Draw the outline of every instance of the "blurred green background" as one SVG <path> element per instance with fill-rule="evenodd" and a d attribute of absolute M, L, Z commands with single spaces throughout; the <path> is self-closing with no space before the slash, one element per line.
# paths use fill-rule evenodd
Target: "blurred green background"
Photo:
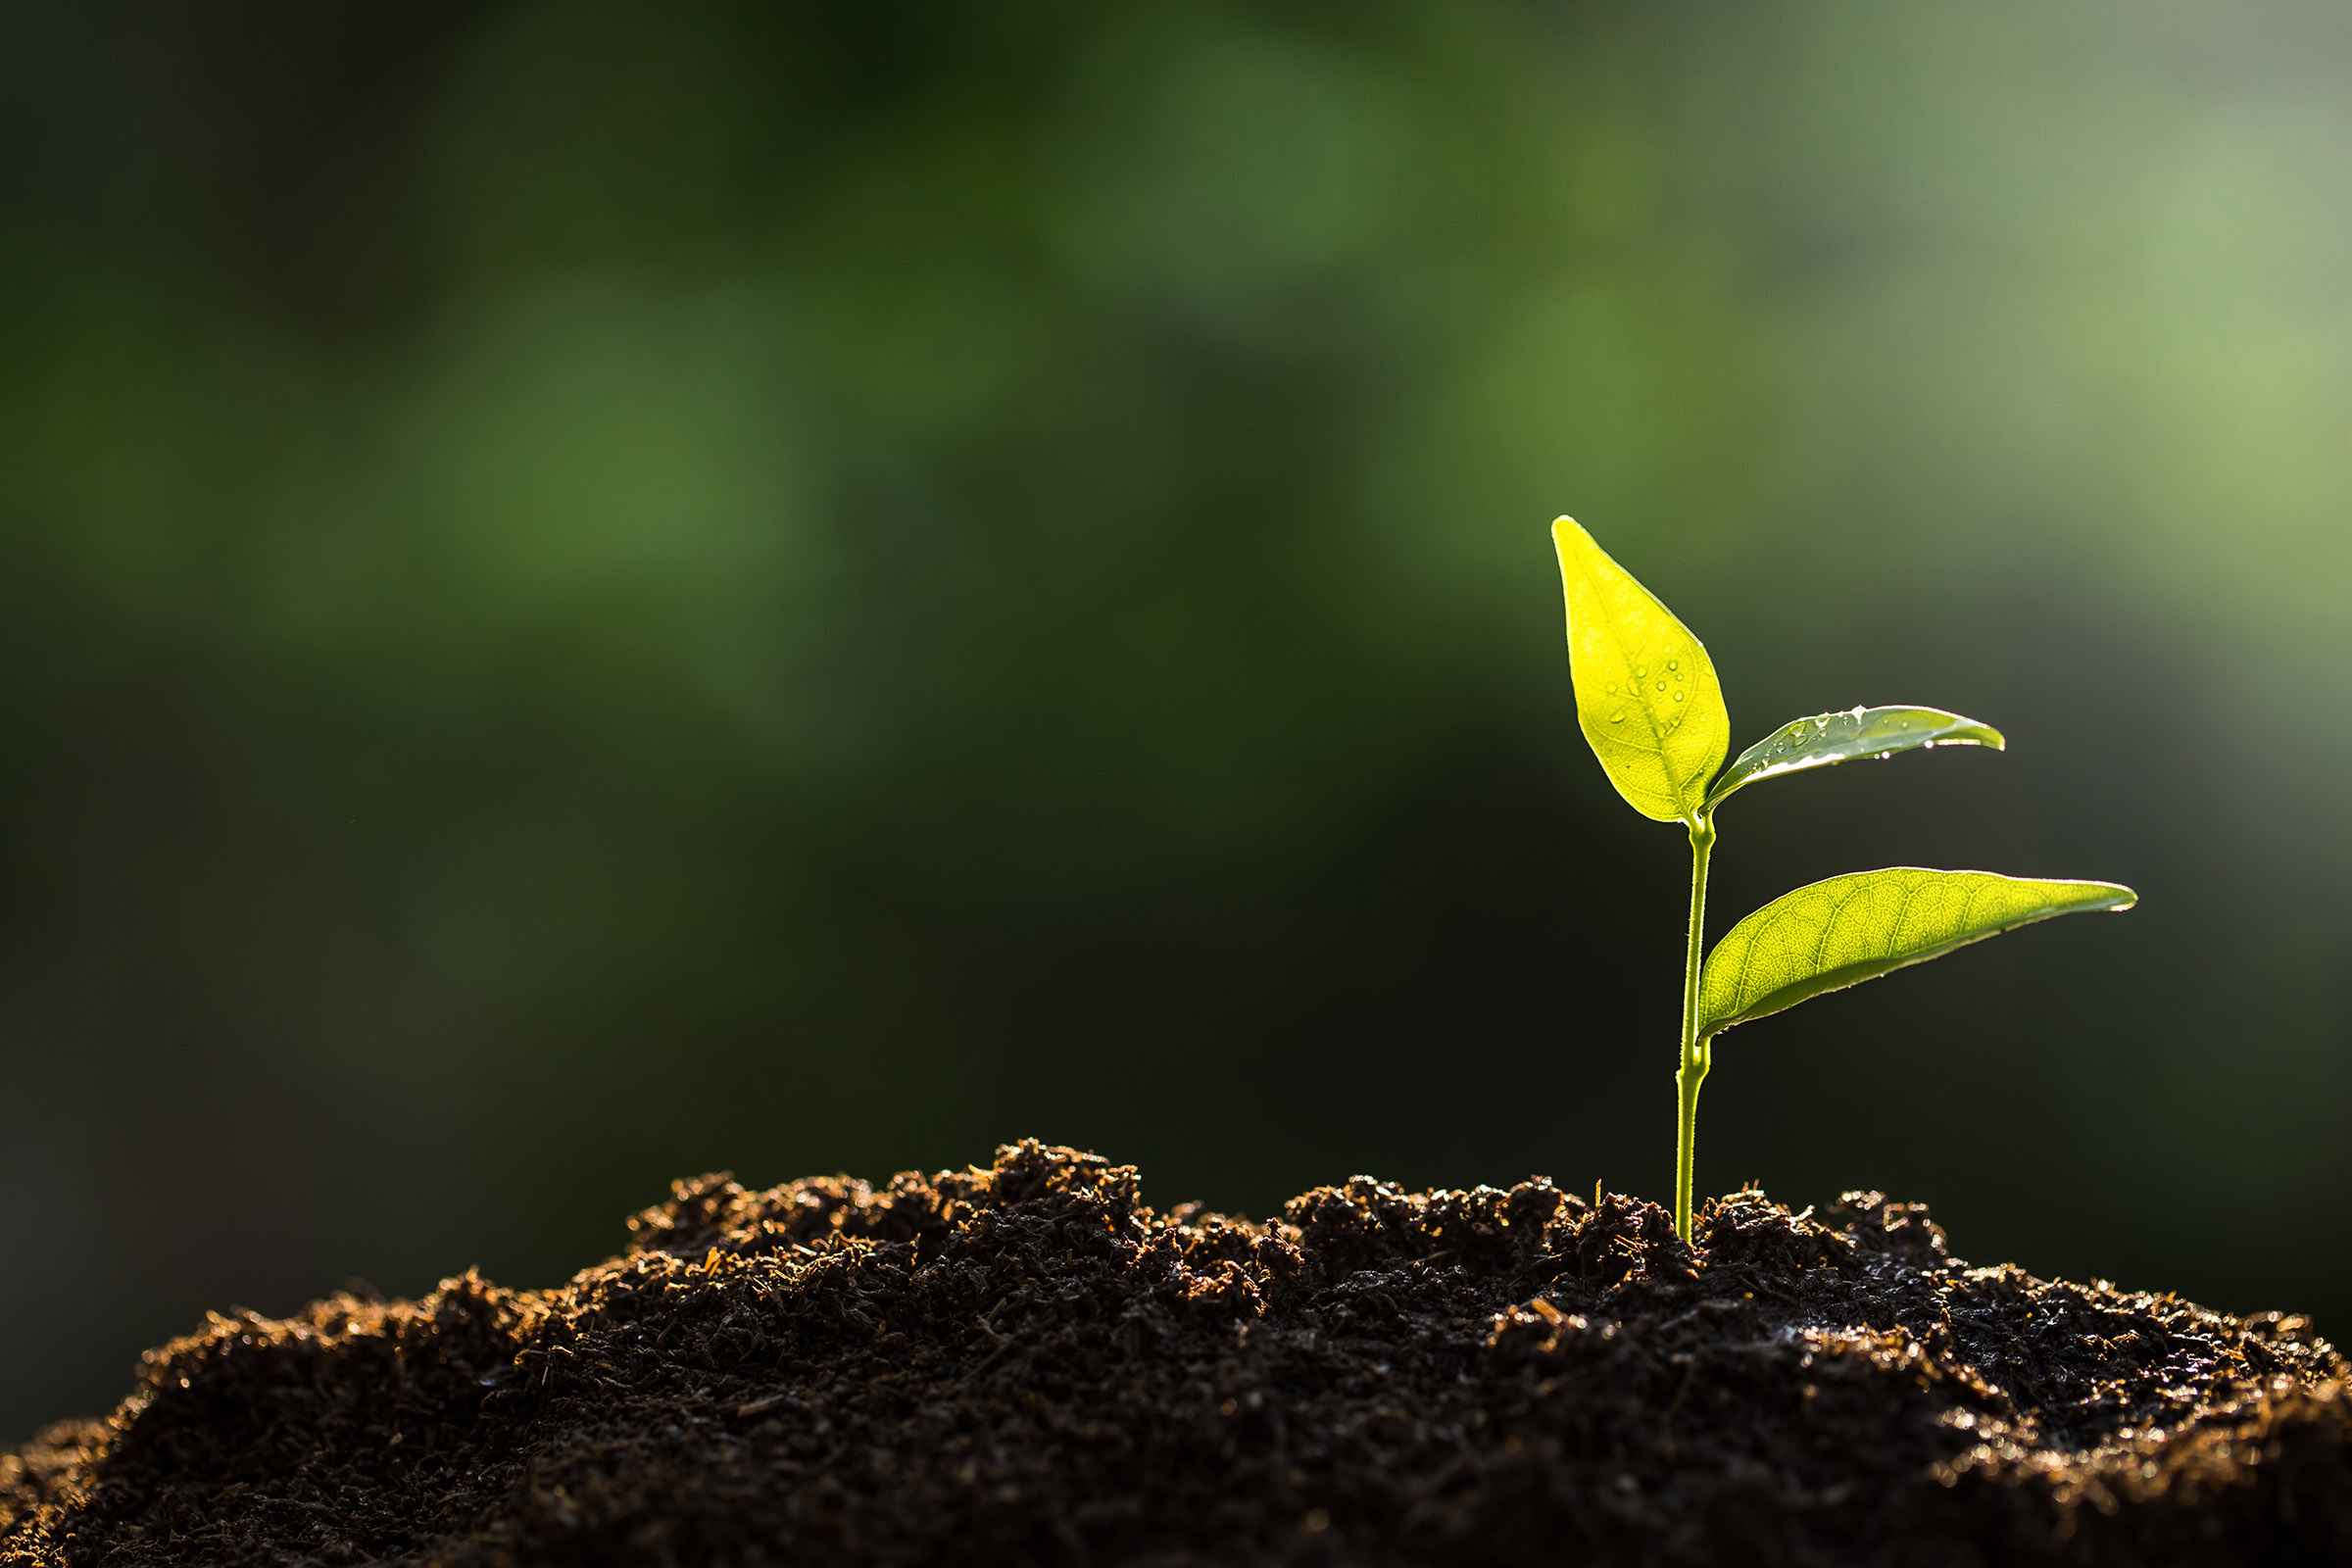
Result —
<path fill-rule="evenodd" d="M 1574 728 L 1547 520 L 1572 512 L 1710 643 L 1742 744 L 1800 711 L 1921 701 L 2001 724 L 2013 747 L 1855 767 L 1741 797 L 1717 858 L 1715 927 L 1800 880 L 1905 861 L 2130 881 L 2138 911 L 2037 930 L 1728 1036 L 1700 1124 L 1701 1189 L 1754 1180 L 1800 1205 L 1862 1185 L 1932 1202 L 1963 1255 L 2352 1324 L 2345 798 L 2352 760 L 2352 15 L 2338 5 L 662 5 L 237 2 L 0 8 L 0 1180 L 14 1244 L 0 1290 L 0 1439 L 119 1398 L 138 1350 L 234 1301 L 278 1313 L 356 1275 L 406 1295 L 468 1265 L 534 1287 L 608 1253 L 670 1176 L 730 1167 L 747 1181 L 959 1164 L 1031 1134 L 1141 1163 L 1149 1197 L 1265 1210 L 1303 1186 L 1364 1170 L 1416 1185 L 1555 1177 L 1667 1197 L 1686 846 L 1616 800 Z"/>

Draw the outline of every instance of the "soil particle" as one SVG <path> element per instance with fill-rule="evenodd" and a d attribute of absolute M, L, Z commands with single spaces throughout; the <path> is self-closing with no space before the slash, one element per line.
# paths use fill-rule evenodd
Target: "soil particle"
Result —
<path fill-rule="evenodd" d="M 89 1565 L 410 1562 L 461 1565 L 783 1563 L 1296 1564 L 2209 1564 L 2352 1562 L 2352 1452 L 2344 1359 L 2295 1316 L 2226 1317 L 2178 1300 L 1959 1263 L 1923 1208 L 1857 1193 L 1827 1213 L 1792 1213 L 1749 1191 L 1708 1204 L 1687 1248 L 1655 1204 L 1565 1195 L 1546 1183 L 1414 1195 L 1367 1178 L 1302 1195 L 1272 1224 L 1141 1205 L 1135 1169 L 1026 1142 L 981 1169 L 867 1184 L 815 1178 L 758 1193 L 708 1176 L 632 1221 L 631 1250 L 548 1293 L 509 1293 L 469 1273 L 415 1303 L 337 1296 L 283 1321 L 231 1313 L 145 1356 L 136 1392 L 106 1420 L 59 1425 L 0 1462 L 0 1562 Z"/>

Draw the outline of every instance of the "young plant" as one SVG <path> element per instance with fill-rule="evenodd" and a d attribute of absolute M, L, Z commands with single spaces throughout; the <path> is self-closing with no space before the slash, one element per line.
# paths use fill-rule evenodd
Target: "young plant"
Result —
<path fill-rule="evenodd" d="M 1897 867 L 1837 876 L 1785 895 L 1738 922 L 1700 964 L 1706 884 L 1718 808 L 1749 783 L 1861 759 L 1953 744 L 2004 748 L 2001 734 L 1984 723 L 1931 708 L 1860 708 L 1796 719 L 1743 752 L 1725 769 L 1731 727 L 1714 669 L 1700 641 L 1568 516 L 1552 525 L 1565 590 L 1572 677 L 1581 728 L 1618 793 L 1646 817 L 1686 825 L 1692 854 L 1680 1065 L 1675 1224 L 1685 1241 L 1690 1237 L 1695 1113 L 1699 1089 L 1711 1067 L 1713 1038 L 1724 1030 L 2022 925 L 2069 912 L 2128 909 L 2137 898 L 2130 888 L 2096 881 L 2018 879 L 1987 872 Z"/>

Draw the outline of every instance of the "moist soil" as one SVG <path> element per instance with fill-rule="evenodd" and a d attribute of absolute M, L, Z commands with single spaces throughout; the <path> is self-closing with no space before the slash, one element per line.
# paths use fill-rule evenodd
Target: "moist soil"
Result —
<path fill-rule="evenodd" d="M 2345 1360 L 2296 1316 L 2228 1317 L 2180 1300 L 1959 1262 L 1922 1207 L 1856 1193 L 1826 1213 L 1793 1213 L 1749 1191 L 1708 1203 L 1686 1247 L 1659 1206 L 1612 1196 L 1592 1202 L 1538 1180 L 1506 1190 L 1412 1193 L 1365 1178 L 1304 1194 L 1268 1224 L 1140 1203 L 1135 1169 L 1026 1142 L 964 1173 L 796 1181 L 762 1193 L 704 1177 L 633 1220 L 631 1249 L 550 1292 L 510 1292 L 468 1273 L 415 1303 L 338 1295 L 282 1321 L 238 1312 L 147 1354 L 135 1393 L 105 1420 L 59 1425 L 0 1462 L 0 1561 L 11 1563 L 884 1564 L 2116 1564 L 2352 1562 L 2352 1452 Z"/>

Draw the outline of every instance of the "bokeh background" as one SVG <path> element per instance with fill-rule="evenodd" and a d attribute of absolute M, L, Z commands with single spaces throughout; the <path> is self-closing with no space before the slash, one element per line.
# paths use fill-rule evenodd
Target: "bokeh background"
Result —
<path fill-rule="evenodd" d="M 1416 1185 L 1556 1178 L 1666 1196 L 1686 846 L 1616 800 L 1574 729 L 1547 520 L 1573 512 L 1710 643 L 1742 745 L 1791 715 L 1859 703 L 1934 703 L 2002 724 L 2010 754 L 1937 753 L 1750 792 L 1725 817 L 1713 928 L 1798 881 L 1905 861 L 2131 881 L 2138 911 L 2042 928 L 1727 1036 L 1701 1120 L 1701 1183 L 1816 1202 L 1864 1185 L 1931 1202 L 1966 1257 L 2315 1315 L 2351 1335 L 2352 826 L 2352 13 L 2337 5 L 1065 5 L 230 3 L 0 8 L 0 1441 L 120 1397 L 139 1350 L 233 1302 L 281 1312 L 355 1276 L 408 1295 L 468 1265 L 534 1287 L 607 1254 L 671 1177 L 956 1166 L 1031 1134 L 1141 1163 L 1148 1197 L 1265 1211 L 1304 1186 L 1365 1170 Z"/>

